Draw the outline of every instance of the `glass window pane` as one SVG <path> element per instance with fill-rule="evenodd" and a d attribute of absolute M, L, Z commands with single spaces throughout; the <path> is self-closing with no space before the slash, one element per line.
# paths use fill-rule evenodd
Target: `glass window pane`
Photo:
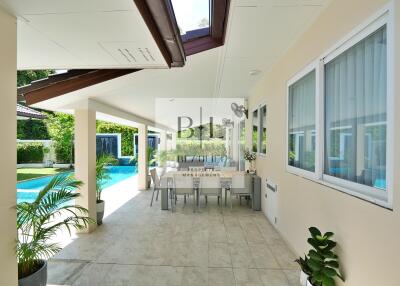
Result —
<path fill-rule="evenodd" d="M 240 121 L 239 130 L 239 150 L 240 154 L 239 159 L 239 171 L 244 171 L 245 169 L 245 162 L 244 155 L 246 144 L 245 120 L 241 120 L 243 121 Z"/>
<path fill-rule="evenodd" d="M 267 135 L 266 132 L 266 124 L 267 108 L 265 104 L 260 110 L 261 116 L 260 126 L 261 136 L 261 144 L 260 142 L 261 153 L 266 154 Z"/>
<path fill-rule="evenodd" d="M 209 0 L 172 0 L 173 7 L 175 15 L 181 35 L 185 35 L 186 33 L 191 31 L 205 29 L 207 34 L 209 33 L 210 21 L 209 17 L 210 13 Z"/>
<path fill-rule="evenodd" d="M 387 79 L 386 68 L 387 64 L 386 33 L 386 25 L 355 45 L 325 65 L 325 161 L 324 172 L 329 175 L 346 180 L 381 189 L 386 189 L 386 143 L 387 97 Z"/>
<path fill-rule="evenodd" d="M 316 134 L 315 115 L 315 100 L 316 72 L 314 70 L 289 87 L 289 116 L 288 120 L 289 140 L 289 155 L 289 165 L 295 167 L 309 171 L 315 172 L 315 148 L 316 144 L 315 139 Z"/>
<path fill-rule="evenodd" d="M 252 133 L 252 151 L 254 152 L 258 152 L 258 127 L 259 121 L 258 114 L 258 110 L 256 110 L 253 112 Z"/>

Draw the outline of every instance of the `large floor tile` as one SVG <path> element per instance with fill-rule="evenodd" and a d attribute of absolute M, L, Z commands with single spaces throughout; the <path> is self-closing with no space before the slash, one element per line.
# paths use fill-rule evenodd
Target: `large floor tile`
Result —
<path fill-rule="evenodd" d="M 263 285 L 260 279 L 257 269 L 239 268 L 235 268 L 233 269 L 236 285 L 237 286 L 263 286 Z"/>

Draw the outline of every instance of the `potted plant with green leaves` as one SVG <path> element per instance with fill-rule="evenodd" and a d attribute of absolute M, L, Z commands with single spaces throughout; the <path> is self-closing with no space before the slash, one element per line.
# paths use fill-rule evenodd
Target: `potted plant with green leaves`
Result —
<path fill-rule="evenodd" d="M 70 174 L 58 174 L 39 192 L 37 198 L 32 202 L 24 202 L 18 203 L 16 207 L 17 213 L 17 224 L 18 236 L 16 250 L 16 254 L 18 262 L 18 270 L 19 286 L 45 286 L 47 282 L 47 259 L 61 250 L 60 246 L 53 241 L 58 232 L 67 229 L 70 234 L 72 229 L 76 229 L 80 230 L 88 227 L 90 223 L 95 222 L 87 216 L 88 212 L 85 208 L 74 204 L 73 200 L 81 195 L 75 191 L 82 185 L 82 181 L 78 181 Z"/>
<path fill-rule="evenodd" d="M 305 286 L 307 285 L 307 281 L 310 276 L 312 272 L 311 268 L 308 265 L 308 261 L 309 259 L 305 254 L 304 258 L 300 257 L 294 261 L 299 264 L 300 268 L 300 284 L 301 286 Z"/>
<path fill-rule="evenodd" d="M 314 227 L 310 227 L 309 230 L 311 236 L 308 240 L 308 243 L 314 248 L 309 251 L 308 255 L 307 266 L 311 269 L 311 273 L 308 279 L 307 284 L 309 286 L 336 286 L 335 277 L 337 277 L 343 281 L 344 281 L 343 277 L 340 273 L 339 268 L 339 259 L 337 255 L 333 251 L 337 244 L 336 242 L 331 239 L 335 233 L 331 232 L 327 232 L 323 235 L 318 228 Z"/>
<path fill-rule="evenodd" d="M 96 196 L 97 224 L 100 225 L 102 224 L 102 220 L 104 216 L 105 202 L 101 199 L 101 195 L 105 184 L 110 178 L 107 168 L 108 166 L 117 164 L 118 160 L 111 155 L 107 154 L 103 154 L 97 158 L 96 163 Z"/>

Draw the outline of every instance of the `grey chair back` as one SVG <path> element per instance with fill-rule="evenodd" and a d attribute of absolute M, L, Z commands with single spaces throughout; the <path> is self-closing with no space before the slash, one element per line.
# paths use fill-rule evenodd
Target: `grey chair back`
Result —
<path fill-rule="evenodd" d="M 252 178 L 250 175 L 244 174 L 236 174 L 232 176 L 231 192 L 234 194 L 247 194 L 251 193 L 252 190 L 251 189 Z"/>
<path fill-rule="evenodd" d="M 190 176 L 174 175 L 174 186 L 175 192 L 177 195 L 182 194 L 192 194 L 193 192 L 193 177 Z"/>
<path fill-rule="evenodd" d="M 158 176 L 156 168 L 154 168 L 150 170 L 150 174 L 153 181 L 154 187 L 155 188 L 159 188 L 160 184 L 159 176 Z"/>
<path fill-rule="evenodd" d="M 207 195 L 211 194 L 218 195 L 222 192 L 221 181 L 219 176 L 201 176 L 200 179 L 199 185 L 200 193 L 203 195 Z"/>

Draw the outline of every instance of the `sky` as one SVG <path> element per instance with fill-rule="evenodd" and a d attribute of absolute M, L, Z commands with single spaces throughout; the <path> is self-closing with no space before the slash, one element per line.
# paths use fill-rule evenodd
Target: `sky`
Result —
<path fill-rule="evenodd" d="M 200 21 L 204 18 L 209 19 L 209 0 L 172 0 L 173 5 L 176 18 L 179 26 L 183 32 L 198 29 Z"/>

